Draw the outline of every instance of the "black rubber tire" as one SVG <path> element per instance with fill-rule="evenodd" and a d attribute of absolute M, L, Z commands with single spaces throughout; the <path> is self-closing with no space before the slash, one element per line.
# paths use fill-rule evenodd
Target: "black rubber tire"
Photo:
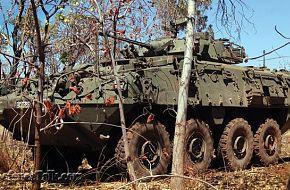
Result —
<path fill-rule="evenodd" d="M 185 154 L 184 161 L 185 173 L 193 175 L 193 174 L 202 172 L 208 169 L 212 160 L 214 152 L 213 139 L 211 135 L 211 132 L 207 124 L 202 121 L 192 119 L 187 122 L 185 140 Z M 192 147 L 194 142 L 195 143 L 196 147 Z M 200 149 L 197 147 L 201 145 Z M 195 151 L 195 153 L 192 152 Z"/>
<path fill-rule="evenodd" d="M 281 132 L 279 126 L 275 120 L 271 119 L 267 119 L 264 124 L 261 124 L 256 133 L 254 137 L 254 149 L 255 157 L 261 164 L 266 166 L 270 164 L 274 163 L 278 161 L 281 150 L 282 143 L 281 142 Z M 272 135 L 269 137 L 274 141 L 272 141 L 274 145 L 273 150 L 268 149 L 266 146 L 266 138 L 270 136 L 268 135 Z M 272 136 L 273 137 L 275 138 L 273 140 Z"/>
<path fill-rule="evenodd" d="M 253 153 L 253 134 L 251 130 L 251 128 L 247 121 L 241 118 L 236 118 L 229 122 L 227 126 L 225 128 L 219 142 L 219 149 L 221 156 L 227 167 L 231 170 L 235 170 L 244 169 L 247 167 L 251 160 Z M 241 137 L 245 140 L 242 140 L 242 148 L 243 146 L 241 153 L 236 151 L 238 151 L 237 149 L 235 152 L 235 140 L 236 142 L 236 147 L 238 143 L 236 140 L 240 137 Z"/>
<path fill-rule="evenodd" d="M 172 152 L 171 145 L 169 138 L 169 135 L 165 128 L 162 124 L 147 124 L 135 123 L 130 129 L 127 133 L 127 137 L 128 141 L 129 149 L 131 152 L 131 158 L 135 172 L 137 178 L 139 178 L 150 175 L 155 175 L 162 174 L 166 173 L 168 169 L 168 165 L 170 164 Z M 140 155 L 141 148 L 145 146 L 147 141 L 153 142 L 158 147 L 156 151 L 158 155 L 156 161 L 151 164 L 151 171 L 150 166 L 148 160 L 144 159 L 144 155 Z M 127 162 L 126 162 L 124 146 L 122 137 L 119 141 L 117 146 L 115 150 L 115 156 L 117 163 L 118 168 L 122 171 L 127 171 Z"/>

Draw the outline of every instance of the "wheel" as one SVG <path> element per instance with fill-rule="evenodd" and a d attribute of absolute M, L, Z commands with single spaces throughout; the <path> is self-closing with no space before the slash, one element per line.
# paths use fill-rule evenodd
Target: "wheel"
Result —
<path fill-rule="evenodd" d="M 214 150 L 213 145 L 213 141 L 210 130 L 207 124 L 202 121 L 192 119 L 187 122 L 185 140 L 185 155 L 184 159 L 185 173 L 192 173 L 201 172 L 207 170 L 210 165 L 211 161 L 213 157 Z"/>
<path fill-rule="evenodd" d="M 139 178 L 146 176 L 151 175 L 163 174 L 167 172 L 167 169 L 170 162 L 171 156 L 171 146 L 168 133 L 163 125 L 159 124 L 146 124 L 136 123 L 130 129 L 127 133 L 128 142 L 129 148 L 131 155 L 130 157 L 132 161 L 136 176 Z M 124 171 L 127 169 L 127 165 L 125 155 L 123 139 L 121 138 L 116 148 L 115 152 L 115 156 L 117 163 L 118 168 Z"/>
<path fill-rule="evenodd" d="M 281 145 L 282 147 L 281 140 L 281 132 L 279 128 L 279 126 L 275 120 L 271 119 L 267 119 L 264 124 L 261 124 L 256 133 L 254 137 L 254 149 L 255 157 L 259 160 L 261 164 L 266 165 L 268 165 L 277 162 L 281 151 Z"/>
<path fill-rule="evenodd" d="M 246 168 L 248 164 L 249 164 L 252 157 L 253 151 L 253 134 L 251 130 L 251 128 L 247 121 L 241 118 L 236 118 L 229 122 L 227 126 L 226 126 L 220 139 L 219 145 L 219 149 L 222 157 L 227 167 L 231 170 L 235 170 L 242 169 Z"/>

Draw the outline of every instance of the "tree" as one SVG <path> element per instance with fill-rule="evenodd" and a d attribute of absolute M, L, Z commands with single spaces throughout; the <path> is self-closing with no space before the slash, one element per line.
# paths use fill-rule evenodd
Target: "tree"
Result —
<path fill-rule="evenodd" d="M 39 4 L 45 16 L 45 22 L 44 27 L 43 38 L 42 39 L 39 20 L 37 13 L 37 9 L 35 1 L 31 0 L 31 7 L 33 14 L 34 22 L 35 26 L 36 44 L 36 48 L 39 61 L 39 64 L 35 63 L 35 67 L 37 71 L 38 82 L 36 99 L 37 99 L 35 107 L 36 114 L 35 129 L 35 137 L 34 142 L 35 140 L 34 165 L 34 172 L 36 176 L 36 180 L 33 183 L 32 189 L 36 190 L 40 189 L 41 179 L 40 173 L 36 172 L 40 169 L 41 155 L 41 147 L 40 143 L 41 135 L 40 130 L 42 126 L 42 116 L 43 94 L 43 86 L 45 79 L 45 48 L 48 43 L 49 37 L 49 27 L 50 19 L 55 15 L 59 8 L 66 0 L 54 1 L 56 5 L 52 10 L 52 12 L 47 11 L 43 0 L 39 0 Z M 48 2 L 53 2 L 52 0 Z"/>
<path fill-rule="evenodd" d="M 40 64 L 37 66 L 38 76 L 38 85 L 37 98 L 37 102 L 35 107 L 36 111 L 35 135 L 35 139 L 34 164 L 34 173 L 39 170 L 40 170 L 41 152 L 40 143 L 40 131 L 42 120 L 42 108 L 41 104 L 43 101 L 43 92 L 44 74 L 45 60 L 44 47 L 42 44 L 41 36 L 36 7 L 34 0 L 31 0 L 31 3 L 33 14 L 35 25 L 36 34 L 37 42 L 37 47 Z M 36 190 L 40 189 L 40 176 L 37 172 L 36 175 L 36 179 L 33 183 L 33 188 L 31 189 Z"/>
<path fill-rule="evenodd" d="M 115 63 L 115 57 L 114 52 L 111 47 L 110 47 L 108 42 L 108 38 L 106 34 L 104 29 L 103 28 L 104 38 L 105 36 L 105 41 L 107 48 L 109 48 L 111 60 L 114 72 L 115 79 L 117 86 L 118 95 L 119 99 L 119 104 L 120 116 L 122 131 L 122 136 L 124 143 L 125 154 L 126 156 L 127 162 L 127 166 L 130 179 L 133 181 L 137 179 L 136 176 L 134 169 L 134 167 L 131 159 L 130 158 L 130 152 L 128 144 L 127 133 L 126 129 L 125 116 L 123 106 L 123 96 L 121 91 L 121 87 L 117 71 Z M 99 5 L 96 0 L 95 1 L 95 2 L 97 6 L 99 15 L 103 15 L 100 9 Z M 100 23 L 101 25 L 105 22 L 104 21 L 102 16 L 100 16 Z M 116 45 L 114 43 L 114 49 L 116 49 Z M 134 186 L 135 189 L 138 187 Z"/>
<path fill-rule="evenodd" d="M 35 25 L 31 21 L 30 17 L 31 15 L 31 11 L 26 4 L 26 0 L 18 0 L 11 2 L 11 6 L 3 6 L 2 1 L 0 7 L 2 14 L 3 23 L 3 27 L 1 30 L 1 34 L 2 38 L 5 42 L 2 47 L 2 50 L 10 50 L 12 51 L 11 55 L 15 58 L 8 57 L 10 56 L 3 55 L 6 61 L 4 62 L 4 67 L 2 67 L 5 71 L 2 76 L 8 79 L 15 85 L 17 81 L 17 77 L 19 69 L 18 66 L 22 63 L 19 58 L 22 58 L 25 53 L 25 47 L 30 37 L 31 30 L 29 26 Z M 8 7 L 6 11 L 4 7 Z M 6 63 L 8 63 L 6 67 Z"/>
<path fill-rule="evenodd" d="M 193 55 L 193 47 L 194 29 L 195 7 L 195 0 L 188 0 L 188 16 L 186 36 L 186 46 L 184 56 L 184 62 L 183 66 L 181 79 L 179 83 L 178 109 L 177 111 L 176 124 L 174 138 L 173 152 L 172 175 L 184 175 L 184 168 L 183 164 L 184 160 L 184 151 L 185 129 L 186 125 L 187 107 L 189 80 L 190 82 L 192 64 L 194 64 Z M 171 180 L 171 188 L 176 190 L 183 189 L 183 182 L 182 178 L 174 178 L 174 176 Z"/>
<path fill-rule="evenodd" d="M 204 10 L 208 9 L 211 4 L 211 0 L 208 1 L 190 0 L 187 2 L 188 10 L 188 16 L 186 36 L 186 46 L 184 56 L 184 61 L 181 78 L 179 82 L 178 111 L 177 111 L 176 124 L 174 138 L 173 153 L 172 174 L 181 176 L 184 175 L 184 171 L 185 137 L 185 132 L 187 116 L 188 88 L 191 75 L 191 69 L 195 62 L 194 49 L 194 34 L 195 28 L 199 31 L 203 30 L 206 25 L 207 17 L 203 15 L 202 6 Z M 227 0 L 218 0 L 218 5 L 217 18 L 221 11 L 221 18 L 222 24 L 229 28 L 229 21 L 234 21 L 238 23 L 235 19 L 231 20 L 229 16 L 229 12 L 227 10 Z M 183 179 L 179 177 L 171 177 L 171 189 L 183 189 Z M 232 0 L 229 0 L 231 7 L 231 13 L 234 17 L 236 13 L 236 8 Z M 241 0 L 237 0 L 237 3 L 244 5 Z M 240 24 L 236 26 L 240 29 Z"/>
<path fill-rule="evenodd" d="M 40 189 L 40 177 L 38 172 L 36 172 L 40 167 L 41 152 L 40 147 L 40 129 L 42 125 L 42 116 L 43 94 L 43 87 L 45 71 L 45 49 L 49 42 L 50 26 L 50 22 L 52 18 L 57 12 L 59 8 L 66 0 L 48 0 L 46 1 L 40 0 L 36 2 L 33 0 L 29 1 L 25 0 L 16 0 L 18 1 L 13 1 L 11 7 L 8 12 L 8 19 L 5 14 L 3 6 L 1 6 L 4 23 L 4 28 L 1 32 L 2 40 L 4 39 L 6 43 L 2 50 L 6 48 L 9 52 L 12 48 L 13 55 L 1 51 L 1 53 L 9 64 L 9 76 L 4 78 L 12 81 L 12 84 L 16 84 L 21 77 L 25 77 L 26 81 L 29 79 L 31 70 L 35 70 L 38 77 L 38 86 L 35 108 L 36 113 L 35 130 L 35 157 L 34 170 L 36 177 L 36 179 L 33 184 L 33 189 Z M 37 7 L 40 6 L 45 18 L 45 22 L 42 31 L 42 25 L 39 21 Z M 12 13 L 12 10 L 16 10 L 16 14 Z M 48 3 L 56 3 L 53 5 L 48 5 Z M 9 34 L 12 27 L 12 35 Z M 25 67 L 29 64 L 29 70 Z M 49 11 L 46 10 L 50 7 Z M 21 71 L 20 65 L 23 70 Z M 24 74 L 22 74 L 24 70 Z"/>

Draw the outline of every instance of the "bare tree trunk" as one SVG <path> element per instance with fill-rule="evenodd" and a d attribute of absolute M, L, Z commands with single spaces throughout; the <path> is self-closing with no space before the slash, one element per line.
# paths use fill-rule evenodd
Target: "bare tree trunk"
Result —
<path fill-rule="evenodd" d="M 123 106 L 123 98 L 121 90 L 121 87 L 117 71 L 115 63 L 115 60 L 114 53 L 110 47 L 109 48 L 108 38 L 105 31 L 102 31 L 104 35 L 105 40 L 105 44 L 107 45 L 110 50 L 110 55 L 114 72 L 114 75 L 117 87 L 118 94 L 119 100 L 120 119 L 122 130 L 122 137 L 124 141 L 124 146 L 125 154 L 129 176 L 131 181 L 135 181 L 137 178 L 134 169 L 133 165 L 132 160 L 130 157 L 130 152 L 128 144 L 126 127 L 124 111 Z M 97 6 L 99 17 L 100 17 L 99 20 L 103 25 L 103 19 L 101 10 L 97 1 L 95 0 L 94 1 Z M 133 184 L 133 188 L 136 189 L 138 189 L 138 187 Z M 103 27 L 102 27 L 103 29 L 105 28 Z"/>
<path fill-rule="evenodd" d="M 174 138 L 173 155 L 172 172 L 173 175 L 184 175 L 184 153 L 185 149 L 184 145 L 185 137 L 185 132 L 187 112 L 188 92 L 188 88 L 191 74 L 191 70 L 193 62 L 193 38 L 194 26 L 195 4 L 195 0 L 188 0 L 188 19 L 187 24 L 186 41 L 186 45 L 184 57 L 184 61 L 181 79 L 179 83 L 179 88 L 178 107 L 177 114 L 175 131 Z M 183 178 L 173 177 L 171 179 L 171 190 L 183 190 Z"/>
<path fill-rule="evenodd" d="M 43 92 L 44 72 L 45 58 L 44 49 L 43 49 L 41 37 L 39 24 L 34 0 L 31 0 L 31 4 L 34 18 L 36 34 L 37 43 L 37 47 L 39 58 L 40 66 L 39 64 L 38 71 L 38 87 L 36 107 L 36 114 L 35 135 L 35 142 L 34 163 L 34 173 L 36 178 L 37 179 L 33 181 L 33 185 L 32 189 L 35 190 L 39 190 L 41 185 L 41 179 L 40 172 L 36 172 L 41 169 L 40 168 L 41 154 L 40 137 L 41 139 L 40 130 L 42 122 L 42 112 Z"/>
<path fill-rule="evenodd" d="M 133 181 L 137 179 L 134 169 L 128 144 L 126 127 L 124 111 L 123 106 L 123 99 L 121 89 L 121 87 L 117 71 L 115 64 L 115 60 L 113 55 L 113 51 L 111 49 L 110 52 L 111 56 L 115 79 L 116 81 L 118 94 L 119 98 L 119 102 L 120 118 L 122 130 L 122 135 L 124 143 L 125 157 L 126 157 L 127 165 L 129 176 L 131 181 Z M 133 183 L 135 189 L 137 188 Z"/>

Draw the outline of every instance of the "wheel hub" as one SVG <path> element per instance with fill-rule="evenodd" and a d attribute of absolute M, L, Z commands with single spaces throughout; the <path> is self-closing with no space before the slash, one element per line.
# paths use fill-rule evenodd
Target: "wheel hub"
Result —
<path fill-rule="evenodd" d="M 246 151 L 248 147 L 248 143 L 246 138 L 244 136 L 240 135 L 235 138 L 233 146 L 234 150 L 235 153 L 237 158 L 242 159 L 246 155 Z"/>
<path fill-rule="evenodd" d="M 147 141 L 141 146 L 140 159 L 141 161 L 148 169 L 153 168 L 158 164 L 159 160 L 159 147 L 157 143 L 151 141 Z"/>
<path fill-rule="evenodd" d="M 269 134 L 270 135 L 267 135 L 265 139 L 265 143 L 264 145 L 266 150 L 269 155 L 273 155 L 275 152 L 276 146 L 277 148 L 277 142 L 276 144 L 275 137 L 273 135 Z"/>
<path fill-rule="evenodd" d="M 205 147 L 204 138 L 203 140 L 202 136 L 198 136 L 193 138 L 192 139 L 189 144 L 188 147 L 189 156 L 190 156 L 192 162 L 197 163 L 201 161 L 203 159 L 205 151 Z"/>

